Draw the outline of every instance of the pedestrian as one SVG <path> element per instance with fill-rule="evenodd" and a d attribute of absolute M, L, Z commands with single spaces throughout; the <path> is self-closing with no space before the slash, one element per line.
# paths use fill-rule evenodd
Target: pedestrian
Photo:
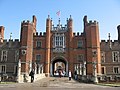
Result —
<path fill-rule="evenodd" d="M 57 71 L 59 72 L 59 76 L 61 79 L 61 72 L 62 74 L 61 70 Z"/>
<path fill-rule="evenodd" d="M 29 75 L 30 77 L 31 75 L 31 84 L 34 80 L 34 70 L 32 70 Z"/>
<path fill-rule="evenodd" d="M 71 79 L 72 73 L 71 75 L 71 70 L 69 70 L 69 82 Z"/>
<path fill-rule="evenodd" d="M 75 69 L 74 76 L 75 80 L 77 80 L 77 71 Z"/>

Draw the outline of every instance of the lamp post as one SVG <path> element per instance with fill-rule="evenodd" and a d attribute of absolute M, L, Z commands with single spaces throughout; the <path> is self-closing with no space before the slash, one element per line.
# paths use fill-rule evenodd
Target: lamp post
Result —
<path fill-rule="evenodd" d="M 97 74 L 97 70 L 96 63 L 97 65 L 96 59 L 97 55 L 97 51 L 94 51 L 93 54 L 94 61 L 93 62 L 93 81 L 94 83 L 98 83 Z"/>

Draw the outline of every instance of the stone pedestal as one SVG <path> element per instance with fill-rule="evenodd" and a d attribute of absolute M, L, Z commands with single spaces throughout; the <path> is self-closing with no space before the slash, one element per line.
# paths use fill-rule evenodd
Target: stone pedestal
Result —
<path fill-rule="evenodd" d="M 98 83 L 98 79 L 97 76 L 94 76 L 94 83 L 97 84 Z"/>
<path fill-rule="evenodd" d="M 94 74 L 93 81 L 94 83 L 98 83 L 97 72 L 96 63 L 93 63 L 93 73 L 94 71 L 93 76 Z"/>
<path fill-rule="evenodd" d="M 21 75 L 21 61 L 19 60 L 18 64 L 18 68 L 17 79 L 18 84 L 19 83 L 23 83 L 23 75 Z"/>

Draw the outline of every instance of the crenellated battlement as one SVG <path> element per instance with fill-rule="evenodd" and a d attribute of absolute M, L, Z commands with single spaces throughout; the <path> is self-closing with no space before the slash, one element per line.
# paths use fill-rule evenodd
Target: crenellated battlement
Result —
<path fill-rule="evenodd" d="M 20 42 L 19 39 L 13 39 L 15 40 L 11 39 L 7 40 L 8 39 L 4 39 L 2 45 L 1 43 L 1 47 L 7 47 L 5 48 L 10 47 L 19 47 L 20 46 Z"/>
<path fill-rule="evenodd" d="M 98 23 L 95 19 L 94 21 L 90 20 L 87 24 L 88 25 L 98 25 Z"/>
<path fill-rule="evenodd" d="M 78 37 L 79 36 L 83 36 L 84 34 L 85 33 L 81 33 L 77 32 L 78 33 L 73 33 L 73 36 Z"/>
<path fill-rule="evenodd" d="M 31 21 L 27 20 L 25 21 L 24 19 L 21 23 L 21 25 L 32 25 L 33 23 Z"/>
<path fill-rule="evenodd" d="M 20 42 L 19 39 L 13 39 L 15 40 L 11 39 L 7 40 L 8 39 L 4 39 L 3 42 L 4 43 L 11 42 L 15 43 L 19 43 Z"/>
<path fill-rule="evenodd" d="M 59 24 L 55 27 L 56 26 L 52 25 L 52 31 L 58 31 L 58 30 L 62 31 L 66 31 L 67 30 L 67 26 L 66 23 L 63 27 L 62 24 L 60 26 Z"/>
<path fill-rule="evenodd" d="M 105 45 L 103 44 L 107 45 L 108 44 L 109 46 L 110 43 L 110 41 L 113 46 L 116 45 L 120 45 L 118 41 L 119 40 L 113 40 L 115 41 L 109 40 L 111 41 L 107 40 L 108 41 L 104 40 L 101 40 L 100 44 L 103 45 L 101 44 Z"/>
<path fill-rule="evenodd" d="M 112 42 L 112 40 L 108 41 L 110 40 L 101 40 L 100 44 L 101 43 L 107 43 Z"/>
<path fill-rule="evenodd" d="M 7 39 L 5 39 L 4 38 L 3 43 L 7 43 Z"/>
<path fill-rule="evenodd" d="M 40 36 L 44 37 L 46 34 L 46 32 L 41 32 L 39 33 L 38 32 L 34 33 L 35 38 L 36 37 L 40 37 Z"/>

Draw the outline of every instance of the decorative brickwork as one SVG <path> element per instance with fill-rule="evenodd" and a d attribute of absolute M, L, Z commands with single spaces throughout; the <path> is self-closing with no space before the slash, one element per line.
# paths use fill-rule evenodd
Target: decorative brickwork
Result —
<path fill-rule="evenodd" d="M 21 22 L 21 29 L 20 42 L 17 40 L 14 41 L 10 39 L 8 43 L 4 38 L 4 28 L 2 25 L 0 28 L 0 37 L 1 35 L 0 42 L 0 50 L 1 55 L 0 57 L 2 57 L 2 50 L 8 50 L 7 59 L 8 60 L 15 60 L 14 65 L 18 66 L 16 74 L 17 74 L 19 78 L 21 74 L 25 77 L 22 77 L 26 82 L 28 77 L 29 79 L 29 73 L 33 68 L 36 74 L 43 73 L 47 76 L 52 76 L 57 75 L 56 73 L 61 70 L 65 72 L 64 76 L 65 75 L 68 76 L 68 72 L 70 69 L 73 75 L 76 70 L 77 74 L 83 76 L 81 80 L 85 80 L 85 77 L 88 78 L 96 77 L 100 75 L 101 75 L 101 69 L 103 74 L 112 74 L 112 70 L 116 73 L 120 74 L 119 73 L 119 66 L 119 50 L 119 39 L 113 42 L 110 39 L 110 35 L 108 41 L 102 40 L 100 44 L 99 31 L 99 25 L 97 21 L 88 21 L 86 16 L 83 17 L 84 28 L 83 32 L 79 33 L 80 32 L 74 33 L 73 30 L 73 20 L 71 14 L 69 19 L 68 17 L 66 24 L 63 26 L 60 22 L 60 18 L 56 27 L 54 25 L 51 18 L 50 20 L 50 15 L 46 20 L 46 32 L 37 32 L 36 27 L 37 23 L 37 19 L 34 15 L 31 23 L 29 20 Z M 18 57 L 15 56 L 17 51 L 19 52 Z M 1 62 L 3 62 L 0 60 L 0 65 L 3 65 Z M 4 66 L 8 64 L 5 63 L 4 61 Z M 112 59 L 113 57 L 114 59 L 114 63 Z M 118 33 L 119 31 L 119 26 L 118 28 Z M 11 50 L 13 50 L 12 53 L 11 52 L 10 54 Z M 116 56 L 116 51 L 118 52 Z M 117 59 L 118 61 L 118 62 L 115 62 Z M 12 55 L 11 57 L 8 55 Z M 117 56 L 118 58 L 116 59 L 115 59 Z M 96 78 L 93 79 L 96 80 Z M 102 63 L 101 61 L 102 58 Z"/>

